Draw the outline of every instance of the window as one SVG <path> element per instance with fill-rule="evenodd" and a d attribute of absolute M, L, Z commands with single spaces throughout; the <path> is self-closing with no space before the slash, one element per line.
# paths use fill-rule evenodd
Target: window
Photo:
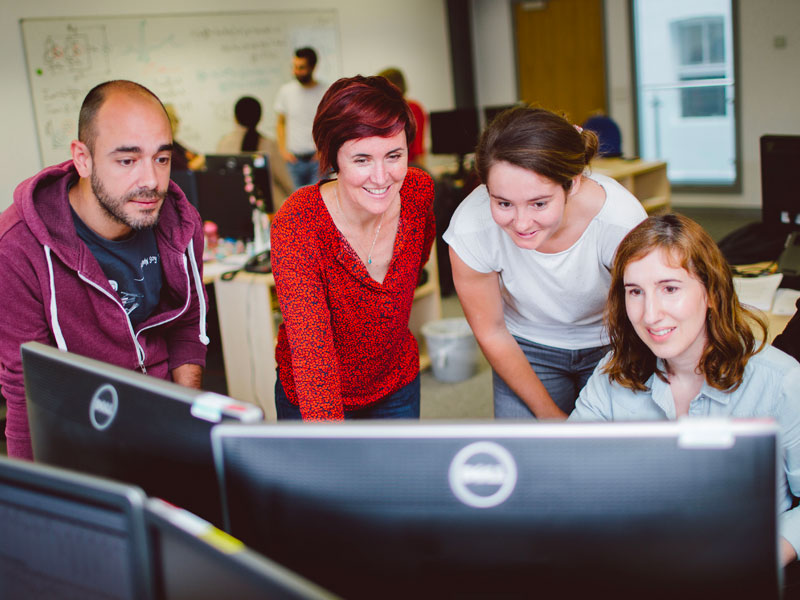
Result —
<path fill-rule="evenodd" d="M 685 88 L 681 90 L 681 113 L 684 118 L 695 117 L 725 116 L 726 112 L 726 98 L 724 86 L 705 86 L 694 88 Z"/>
<path fill-rule="evenodd" d="M 738 172 L 736 98 L 733 28 L 734 0 L 631 0 L 634 43 L 637 117 L 639 154 L 646 159 L 667 161 L 669 179 L 676 188 L 684 186 L 724 189 L 730 191 L 739 187 Z"/>
<path fill-rule="evenodd" d="M 679 81 L 684 82 L 689 81 L 697 83 L 696 87 L 685 87 L 681 89 L 681 113 L 684 118 L 697 117 L 726 116 L 726 91 L 724 86 L 712 85 L 714 79 L 725 79 L 725 53 L 723 27 L 724 22 L 722 17 L 700 17 L 676 20 L 672 24 L 672 41 L 674 53 L 678 56 L 677 67 Z"/>
<path fill-rule="evenodd" d="M 716 68 L 723 67 L 725 54 L 724 50 L 723 19 L 720 15 L 716 17 L 681 19 L 673 22 L 675 34 L 674 43 L 679 55 L 679 62 L 680 66 L 712 65 Z"/>

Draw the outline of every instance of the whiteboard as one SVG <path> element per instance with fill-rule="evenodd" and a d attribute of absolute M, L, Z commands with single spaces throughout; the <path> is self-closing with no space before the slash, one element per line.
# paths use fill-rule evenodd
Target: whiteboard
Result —
<path fill-rule="evenodd" d="M 267 135 L 274 133 L 275 117 L 272 107 L 278 87 L 292 78 L 291 62 L 295 48 L 311 45 L 320 57 L 314 77 L 327 85 L 342 76 L 337 15 L 335 10 L 244 13 L 36 19 L 20 20 L 41 158 L 45 166 L 69 159 L 69 143 L 77 137 L 78 114 L 85 94 L 97 84 L 112 79 L 130 79 L 148 87 L 164 102 L 175 105 L 180 122 L 175 138 L 191 149 L 205 153 L 214 151 L 220 138 L 234 128 L 233 107 L 238 98 L 247 95 L 260 99 L 263 110 L 260 130 Z"/>

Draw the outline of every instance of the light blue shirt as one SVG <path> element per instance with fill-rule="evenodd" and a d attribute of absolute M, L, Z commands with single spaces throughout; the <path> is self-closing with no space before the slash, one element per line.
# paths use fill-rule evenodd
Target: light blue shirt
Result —
<path fill-rule="evenodd" d="M 785 478 L 781 477 L 779 498 L 781 511 L 780 532 L 800 555 L 800 508 L 789 510 L 792 500 L 789 490 L 800 497 L 800 363 L 780 350 L 767 346 L 747 362 L 741 385 L 733 392 L 722 392 L 705 383 L 697 396 L 690 404 L 688 417 L 723 417 L 738 418 L 771 417 L 779 424 Z M 569 421 L 615 421 L 634 420 L 641 421 L 674 420 L 676 416 L 675 406 L 669 385 L 653 374 L 646 383 L 647 391 L 634 391 L 611 382 L 602 369 L 609 359 L 610 353 L 600 362 L 580 394 Z M 659 360 L 658 367 L 663 370 L 663 364 Z"/>

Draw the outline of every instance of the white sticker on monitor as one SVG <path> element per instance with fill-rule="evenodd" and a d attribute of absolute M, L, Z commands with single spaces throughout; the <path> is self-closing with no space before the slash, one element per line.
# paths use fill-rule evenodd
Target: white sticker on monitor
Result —
<path fill-rule="evenodd" d="M 218 424 L 225 417 L 234 418 L 242 422 L 254 422 L 263 420 L 263 413 L 260 408 L 248 403 L 240 402 L 223 395 L 212 392 L 205 392 L 195 397 L 190 411 L 193 416 Z"/>

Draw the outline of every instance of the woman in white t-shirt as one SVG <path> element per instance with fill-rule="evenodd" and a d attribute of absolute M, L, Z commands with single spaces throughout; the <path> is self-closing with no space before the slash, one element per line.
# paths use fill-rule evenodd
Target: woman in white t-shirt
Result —
<path fill-rule="evenodd" d="M 495 418 L 565 418 L 572 410 L 579 392 L 608 348 L 602 318 L 610 281 L 610 268 L 617 245 L 632 228 L 647 217 L 645 211 L 634 196 L 613 179 L 591 173 L 587 167 L 597 151 L 598 141 L 595 133 L 575 127 L 562 117 L 544 109 L 518 107 L 500 114 L 483 132 L 476 153 L 476 168 L 483 184 L 471 193 L 456 210 L 443 239 L 449 244 L 454 282 L 464 313 L 493 371 Z"/>

